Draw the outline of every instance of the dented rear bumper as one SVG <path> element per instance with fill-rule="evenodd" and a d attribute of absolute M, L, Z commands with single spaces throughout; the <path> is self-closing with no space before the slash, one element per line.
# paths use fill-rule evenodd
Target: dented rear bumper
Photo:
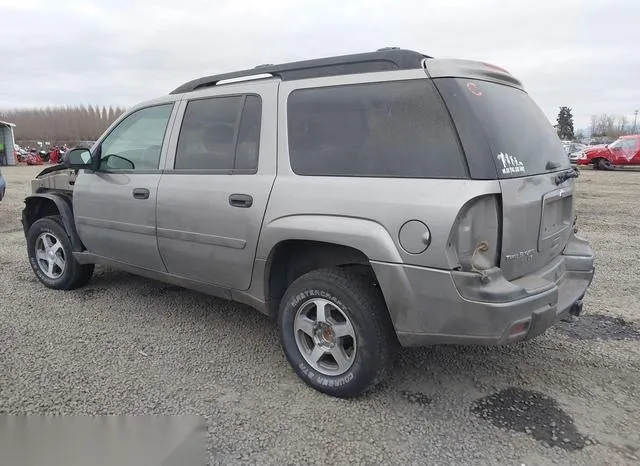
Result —
<path fill-rule="evenodd" d="M 489 274 L 489 280 L 482 282 L 477 274 L 468 274 L 399 264 L 377 263 L 372 264 L 386 300 L 397 335 L 403 346 L 419 346 L 435 344 L 471 344 L 500 345 L 534 337 L 541 334 L 564 316 L 581 310 L 583 298 L 594 276 L 594 259 L 592 251 L 587 242 L 578 238 L 573 238 L 564 253 L 542 269 L 533 274 L 509 282 L 500 278 L 499 273 Z"/>

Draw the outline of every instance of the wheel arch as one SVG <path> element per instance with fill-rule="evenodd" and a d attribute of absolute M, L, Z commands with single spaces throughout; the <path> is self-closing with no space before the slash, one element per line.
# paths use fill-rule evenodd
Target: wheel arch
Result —
<path fill-rule="evenodd" d="M 291 283 L 304 274 L 318 269 L 336 267 L 350 267 L 356 270 L 362 275 L 369 277 L 373 282 L 377 282 L 375 274 L 367 256 L 361 251 L 353 247 L 341 244 L 312 240 L 287 239 L 276 244 L 273 248 L 267 259 L 265 267 L 264 282 L 266 309 L 269 315 L 275 316 L 278 311 L 280 300 Z"/>
<path fill-rule="evenodd" d="M 82 242 L 75 227 L 71 197 L 65 194 L 48 192 L 30 195 L 25 198 L 25 206 L 22 212 L 22 221 L 25 237 L 32 224 L 39 219 L 47 216 L 56 215 L 60 216 L 63 225 L 70 239 L 73 250 L 78 252 L 84 249 Z"/>
<path fill-rule="evenodd" d="M 279 302 L 287 286 L 300 275 L 317 268 L 344 266 L 359 266 L 363 273 L 371 274 L 373 280 L 377 280 L 369 261 L 402 262 L 402 257 L 388 231 L 380 224 L 368 219 L 327 215 L 302 214 L 280 217 L 267 222 L 261 233 L 256 258 L 265 262 L 263 281 L 263 294 L 268 315 L 277 315 Z"/>

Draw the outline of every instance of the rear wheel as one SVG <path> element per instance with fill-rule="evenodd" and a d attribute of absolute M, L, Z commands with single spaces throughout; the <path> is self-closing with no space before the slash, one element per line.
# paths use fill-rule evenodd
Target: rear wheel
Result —
<path fill-rule="evenodd" d="M 309 385 L 319 391 L 332 396 L 343 397 L 357 396 L 376 385 L 387 373 L 397 340 L 394 335 L 384 300 L 380 291 L 369 278 L 343 268 L 315 270 L 300 277 L 291 284 L 281 302 L 278 320 L 280 337 L 286 357 L 300 378 Z"/>
<path fill-rule="evenodd" d="M 77 288 L 88 283 L 93 273 L 94 264 L 85 265 L 79 264 L 73 256 L 70 240 L 62 223 L 58 216 L 50 216 L 39 219 L 31 225 L 27 234 L 27 243 L 29 262 L 37 278 L 46 286 L 53 289 L 66 290 Z"/>

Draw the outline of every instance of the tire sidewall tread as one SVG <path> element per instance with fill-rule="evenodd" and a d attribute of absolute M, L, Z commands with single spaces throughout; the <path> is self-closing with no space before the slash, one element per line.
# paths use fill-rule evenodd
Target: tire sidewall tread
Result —
<path fill-rule="evenodd" d="M 287 359 L 298 375 L 303 381 L 315 389 L 332 396 L 345 397 L 357 396 L 371 388 L 383 379 L 390 364 L 390 355 L 393 348 L 393 338 L 389 328 L 390 321 L 384 300 L 379 289 L 363 276 L 340 268 L 312 271 L 300 277 L 291 284 L 282 299 L 278 319 L 280 338 Z M 295 316 L 301 304 L 315 297 L 323 298 L 333 303 L 348 315 L 356 335 L 356 356 L 352 366 L 347 372 L 338 376 L 325 375 L 312 368 L 300 353 L 296 343 L 293 327 Z"/>
<path fill-rule="evenodd" d="M 65 229 L 61 220 L 58 216 L 48 216 L 37 220 L 32 224 L 27 233 L 27 246 L 29 262 L 38 280 L 47 287 L 58 290 L 69 290 L 85 284 L 89 281 L 93 271 L 93 265 L 82 265 L 77 262 L 73 256 L 73 251 L 70 239 Z M 48 232 L 53 235 L 61 242 L 65 257 L 65 270 L 61 277 L 57 279 L 51 279 L 44 274 L 38 265 L 35 256 L 35 245 L 37 237 L 43 232 Z"/>

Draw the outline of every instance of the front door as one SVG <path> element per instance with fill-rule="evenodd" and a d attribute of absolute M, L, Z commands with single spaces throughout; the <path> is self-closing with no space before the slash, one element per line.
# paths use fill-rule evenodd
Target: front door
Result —
<path fill-rule="evenodd" d="M 169 102 L 136 110 L 121 120 L 95 148 L 94 155 L 101 158 L 96 172 L 85 171 L 78 176 L 74 187 L 73 206 L 79 236 L 90 253 L 121 262 L 151 270 L 164 271 L 157 246 L 156 231 L 156 212 L 157 190 L 161 174 L 160 165 L 162 156 L 167 152 L 164 146 L 165 135 L 169 131 L 174 102 Z"/>
<path fill-rule="evenodd" d="M 181 103 L 182 122 L 176 124 L 169 150 L 166 169 L 160 181 L 158 192 L 158 216 L 157 233 L 160 253 L 169 273 L 228 288 L 244 290 L 249 288 L 258 239 L 270 192 L 275 178 L 276 160 L 276 143 L 277 81 L 265 81 L 247 86 L 234 84 L 231 91 L 223 86 L 201 91 Z"/>

